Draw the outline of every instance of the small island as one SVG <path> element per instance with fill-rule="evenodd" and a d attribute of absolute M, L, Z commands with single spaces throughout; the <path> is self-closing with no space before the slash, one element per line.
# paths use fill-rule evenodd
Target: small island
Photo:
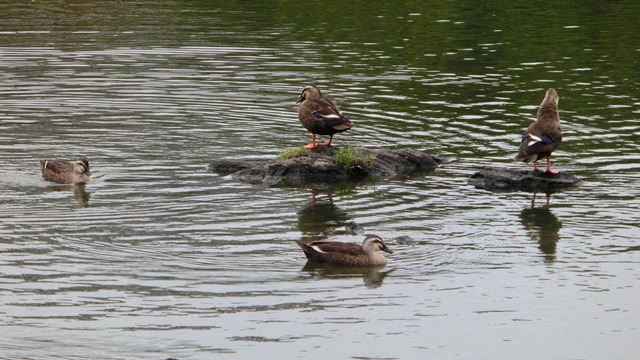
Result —
<path fill-rule="evenodd" d="M 263 162 L 253 162 L 238 160 L 224 159 L 213 162 L 207 166 L 207 171 L 224 175 L 230 175 L 236 180 L 249 183 L 264 183 L 272 185 L 294 185 L 302 183 L 335 183 L 351 181 L 370 181 L 413 176 L 433 172 L 441 162 L 438 158 L 414 149 L 374 149 L 346 146 L 337 147 L 333 146 L 327 146 L 314 149 L 297 148 L 283 152 L 274 160 Z"/>
<path fill-rule="evenodd" d="M 529 191 L 534 192 L 557 191 L 580 186 L 583 182 L 570 172 L 560 172 L 556 174 L 538 170 L 529 170 L 502 168 L 486 168 L 470 176 L 468 180 L 469 184 L 482 189 L 493 191 Z"/>

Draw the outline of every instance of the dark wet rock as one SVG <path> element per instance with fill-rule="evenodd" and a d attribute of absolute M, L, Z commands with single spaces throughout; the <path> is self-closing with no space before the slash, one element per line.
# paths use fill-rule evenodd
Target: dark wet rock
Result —
<path fill-rule="evenodd" d="M 228 159 L 221 159 L 223 160 L 218 160 L 212 163 L 207 166 L 207 170 L 210 172 L 214 172 L 222 175 L 226 175 L 238 172 L 242 170 L 250 169 L 251 167 L 255 166 L 255 163 L 245 161 L 241 161 Z"/>
<path fill-rule="evenodd" d="M 308 155 L 284 160 L 274 160 L 260 163 L 225 159 L 213 162 L 206 167 L 208 171 L 231 176 L 237 180 L 250 183 L 265 183 L 275 185 L 291 185 L 303 183 L 311 184 L 316 183 L 333 183 L 364 180 L 377 180 L 418 175 L 434 171 L 440 162 L 437 158 L 415 149 L 376 149 L 360 148 L 359 158 L 368 160 L 365 165 L 352 167 L 354 168 L 347 170 L 335 162 L 334 156 L 339 147 L 322 147 L 309 151 Z"/>
<path fill-rule="evenodd" d="M 404 245 L 409 245 L 413 246 L 417 244 L 416 240 L 411 237 L 406 235 L 402 235 L 394 238 L 393 239 L 397 244 Z"/>
<path fill-rule="evenodd" d="M 474 174 L 468 179 L 468 183 L 478 188 L 494 191 L 534 191 L 532 192 L 556 191 L 564 189 L 577 187 L 581 185 L 582 181 L 569 172 L 561 172 L 557 174 L 553 174 L 540 171 L 501 168 L 486 168 Z"/>
<path fill-rule="evenodd" d="M 354 221 L 350 221 L 346 223 L 345 224 L 345 229 L 347 233 L 355 235 L 358 234 L 362 234 L 366 231 L 365 230 L 363 226 Z"/>

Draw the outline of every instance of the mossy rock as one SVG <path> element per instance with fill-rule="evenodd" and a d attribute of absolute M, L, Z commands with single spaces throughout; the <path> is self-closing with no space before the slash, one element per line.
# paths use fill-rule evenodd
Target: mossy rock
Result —
<path fill-rule="evenodd" d="M 336 147 L 321 147 L 305 152 L 301 151 L 296 156 L 296 151 L 286 151 L 290 154 L 271 161 L 255 163 L 225 159 L 214 162 L 207 166 L 208 171 L 231 176 L 237 180 L 250 183 L 265 183 L 275 185 L 296 185 L 302 183 L 335 183 L 356 180 L 378 180 L 417 175 L 434 171 L 440 162 L 437 158 L 415 149 L 379 149 Z M 340 161 L 341 157 L 341 152 L 348 161 Z M 335 159 L 338 152 L 338 163 Z"/>

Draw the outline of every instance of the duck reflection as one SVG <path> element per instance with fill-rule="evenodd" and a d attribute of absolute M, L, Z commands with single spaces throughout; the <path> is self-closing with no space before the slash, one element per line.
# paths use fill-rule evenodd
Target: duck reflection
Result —
<path fill-rule="evenodd" d="M 298 212 L 298 227 L 302 234 L 301 240 L 305 242 L 326 239 L 337 228 L 344 227 L 349 217 L 346 212 L 335 205 L 330 192 L 325 196 L 319 197 L 314 189 L 312 191 L 312 198 L 310 203 Z"/>
<path fill-rule="evenodd" d="M 359 267 L 353 267 L 341 266 L 323 263 L 308 261 L 302 269 L 302 271 L 308 272 L 322 278 L 331 278 L 335 279 L 342 278 L 349 278 L 362 277 L 364 284 L 367 288 L 377 288 L 381 286 L 386 276 L 396 270 L 393 268 L 382 272 L 386 265 Z"/>
<path fill-rule="evenodd" d="M 545 206 L 548 207 L 550 206 L 551 198 L 551 196 L 558 192 L 545 192 L 546 200 Z M 531 203 L 532 208 L 535 207 L 537 192 L 535 192 L 534 191 L 533 196 Z"/>
<path fill-rule="evenodd" d="M 52 191 L 68 192 L 73 191 L 74 199 L 81 207 L 88 207 L 91 193 L 86 191 L 85 184 L 77 184 L 75 185 L 55 185 L 49 186 L 46 188 Z"/>
<path fill-rule="evenodd" d="M 534 207 L 521 210 L 520 217 L 523 225 L 528 232 L 532 240 L 538 242 L 539 248 L 545 255 L 545 260 L 550 261 L 555 260 L 556 246 L 560 238 L 559 233 L 562 224 L 548 207 Z"/>

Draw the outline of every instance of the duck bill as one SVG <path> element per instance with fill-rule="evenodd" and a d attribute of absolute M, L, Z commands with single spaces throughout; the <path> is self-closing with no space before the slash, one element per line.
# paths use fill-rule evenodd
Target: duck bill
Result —
<path fill-rule="evenodd" d="M 395 251 L 391 250 L 387 247 L 385 246 L 382 250 L 392 255 L 396 255 L 398 253 Z"/>
<path fill-rule="evenodd" d="M 296 106 L 301 104 L 305 99 L 302 95 L 295 101 L 297 102 L 294 102 L 294 106 L 295 104 Z"/>

